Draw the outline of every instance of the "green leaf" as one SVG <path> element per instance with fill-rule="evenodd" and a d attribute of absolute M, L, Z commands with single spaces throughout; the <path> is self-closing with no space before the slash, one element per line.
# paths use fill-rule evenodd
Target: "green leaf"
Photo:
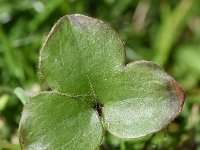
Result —
<path fill-rule="evenodd" d="M 92 109 L 92 99 L 85 97 L 71 97 L 54 92 L 44 92 L 32 98 L 25 106 L 22 116 L 20 124 L 20 139 L 21 145 L 23 149 L 50 149 L 54 150 L 59 149 L 83 149 L 88 150 L 97 148 L 100 143 L 102 139 L 102 133 L 103 129 L 99 118 L 96 112 Z"/>
<path fill-rule="evenodd" d="M 19 100 L 22 102 L 23 106 L 28 99 L 25 92 L 22 88 L 18 87 L 14 89 L 14 91 L 15 95 L 19 98 Z"/>
<path fill-rule="evenodd" d="M 102 137 L 102 124 L 107 123 L 108 129 L 112 134 L 121 138 L 130 139 L 141 137 L 155 132 L 160 130 L 170 123 L 181 111 L 185 97 L 183 91 L 173 78 L 158 66 L 151 62 L 143 61 L 137 61 L 124 66 L 125 58 L 123 44 L 118 35 L 107 25 L 98 20 L 81 15 L 69 15 L 61 18 L 52 29 L 45 42 L 42 48 L 40 56 L 40 70 L 41 74 L 53 91 L 49 93 L 45 92 L 33 98 L 25 105 L 20 125 L 20 140 L 21 144 L 24 149 L 31 149 L 34 147 L 45 149 L 66 149 L 94 149 L 100 145 Z"/>
<path fill-rule="evenodd" d="M 129 64 L 120 71 L 114 75 L 104 83 L 105 88 L 102 90 L 98 89 L 97 95 L 101 95 L 100 99 L 103 99 L 104 106 L 102 111 L 103 111 L 105 119 L 109 126 L 108 129 L 111 133 L 118 137 L 127 139 L 131 139 L 141 137 L 146 135 L 160 130 L 172 121 L 180 112 L 183 104 L 182 100 L 184 96 L 182 90 L 173 79 L 169 76 L 158 66 L 149 62 L 143 61 L 139 61 Z M 134 78 L 132 77 L 134 74 Z"/>
<path fill-rule="evenodd" d="M 117 67 L 122 65 L 125 61 L 125 52 L 121 50 L 123 49 L 123 45 L 118 35 L 108 26 L 99 21 L 99 20 L 80 15 L 72 15 L 68 16 L 65 16 L 60 19 L 52 29 L 41 51 L 40 64 L 40 69 L 42 72 L 43 78 L 46 79 L 50 87 L 57 90 L 61 92 L 68 93 L 72 95 L 87 95 L 91 93 L 90 78 L 94 78 L 94 81 L 99 80 L 104 80 L 105 76 L 109 76 L 111 72 L 115 71 Z"/>

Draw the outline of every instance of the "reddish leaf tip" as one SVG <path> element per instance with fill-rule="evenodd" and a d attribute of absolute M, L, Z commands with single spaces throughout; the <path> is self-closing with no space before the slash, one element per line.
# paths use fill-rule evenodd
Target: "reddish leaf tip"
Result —
<path fill-rule="evenodd" d="M 184 91 L 178 83 L 174 80 L 173 79 L 173 84 L 175 88 L 178 98 L 178 100 L 179 98 L 181 109 L 184 103 L 185 99 L 185 96 L 186 98 Z"/>

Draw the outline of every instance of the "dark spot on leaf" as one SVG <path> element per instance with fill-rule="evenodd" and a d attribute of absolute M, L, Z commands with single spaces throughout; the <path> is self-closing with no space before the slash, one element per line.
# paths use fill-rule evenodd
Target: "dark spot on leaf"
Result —
<path fill-rule="evenodd" d="M 53 90 L 49 87 L 47 87 L 46 91 L 51 91 Z"/>
<path fill-rule="evenodd" d="M 100 118 L 101 116 L 102 118 L 102 110 L 103 104 L 97 102 L 93 107 L 97 112 Z"/>

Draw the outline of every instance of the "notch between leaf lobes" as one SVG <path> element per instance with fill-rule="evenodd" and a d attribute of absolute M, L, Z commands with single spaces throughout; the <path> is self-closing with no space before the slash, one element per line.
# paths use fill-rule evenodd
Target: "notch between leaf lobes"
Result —
<path fill-rule="evenodd" d="M 103 104 L 102 104 L 98 102 L 94 104 L 96 105 L 93 106 L 93 110 L 94 108 L 97 112 L 100 118 L 101 116 L 102 118 L 102 110 Z"/>

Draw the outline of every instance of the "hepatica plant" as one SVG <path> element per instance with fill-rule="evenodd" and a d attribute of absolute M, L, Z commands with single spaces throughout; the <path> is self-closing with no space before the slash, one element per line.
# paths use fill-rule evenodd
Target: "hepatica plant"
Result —
<path fill-rule="evenodd" d="M 124 139 L 132 139 L 142 137 L 156 132 L 164 128 L 180 113 L 185 99 L 183 91 L 176 81 L 157 65 L 147 61 L 136 61 L 125 65 L 125 55 L 123 43 L 117 33 L 107 25 L 100 21 L 83 15 L 76 14 L 74 15 L 68 15 L 63 17 L 54 25 L 41 49 L 39 67 L 43 78 L 48 84 L 52 91 L 44 91 L 33 97 L 25 104 L 20 123 L 19 134 L 22 149 L 43 149 L 54 150 L 58 149 L 79 150 L 92 150 L 98 148 L 103 139 L 105 124 L 108 131 L 115 136 Z"/>

